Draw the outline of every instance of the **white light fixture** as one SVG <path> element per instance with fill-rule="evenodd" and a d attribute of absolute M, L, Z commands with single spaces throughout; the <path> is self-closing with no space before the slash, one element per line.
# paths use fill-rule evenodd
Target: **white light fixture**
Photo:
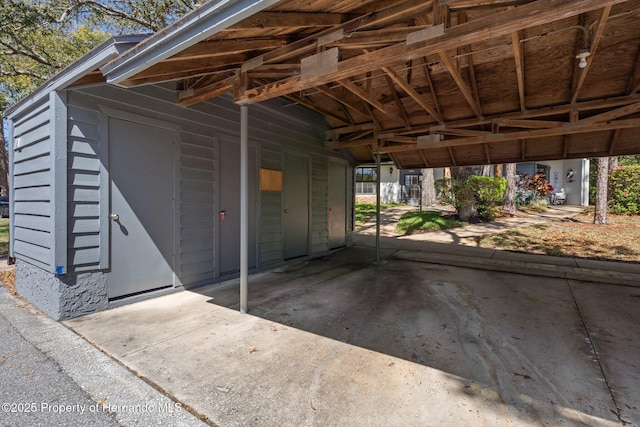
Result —
<path fill-rule="evenodd" d="M 579 68 L 583 69 L 587 66 L 587 62 L 586 58 L 590 56 L 591 54 L 588 50 L 584 49 L 583 49 L 576 55 L 576 59 L 580 59 L 579 64 L 578 63 Z"/>

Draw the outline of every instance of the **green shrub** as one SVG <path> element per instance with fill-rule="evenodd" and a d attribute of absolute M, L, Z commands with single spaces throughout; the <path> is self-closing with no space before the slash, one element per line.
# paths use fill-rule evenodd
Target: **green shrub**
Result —
<path fill-rule="evenodd" d="M 611 171 L 608 178 L 608 186 L 609 208 L 612 213 L 619 214 L 635 215 L 640 214 L 640 166 L 620 166 Z"/>
<path fill-rule="evenodd" d="M 477 212 L 480 218 L 487 221 L 493 221 L 498 215 L 502 207 L 504 194 L 506 190 L 507 184 L 507 179 L 482 176 L 471 176 L 468 182 L 474 192 Z"/>
<path fill-rule="evenodd" d="M 452 205 L 458 209 L 465 206 L 460 205 L 465 197 L 456 197 L 456 195 L 462 194 L 468 191 L 472 191 L 474 196 L 473 201 L 479 218 L 485 221 L 491 221 L 495 219 L 501 210 L 504 195 L 507 185 L 507 179 L 472 175 L 467 181 L 463 182 L 448 178 L 444 179 L 436 180 L 435 184 L 438 195 L 442 203 Z"/>

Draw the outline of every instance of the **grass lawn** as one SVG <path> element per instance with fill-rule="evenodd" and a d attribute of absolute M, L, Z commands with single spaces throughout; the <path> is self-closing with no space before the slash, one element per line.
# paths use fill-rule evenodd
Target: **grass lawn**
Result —
<path fill-rule="evenodd" d="M 397 224 L 396 228 L 396 232 L 403 234 L 411 234 L 423 231 L 430 231 L 451 228 L 467 225 L 467 223 L 448 219 L 442 215 L 442 212 L 436 211 L 428 211 L 416 212 L 408 212 L 402 215 Z"/>
<path fill-rule="evenodd" d="M 605 226 L 593 225 L 593 212 L 578 215 L 570 220 L 549 222 L 522 228 L 515 229 L 493 236 L 480 239 L 479 243 L 481 247 L 520 252 L 538 254 L 608 260 L 617 260 L 635 262 L 640 262 L 640 216 L 629 216 L 608 214 L 608 224 Z"/>
<path fill-rule="evenodd" d="M 376 204 L 370 204 L 360 203 L 355 205 L 355 225 L 358 226 L 364 225 L 366 222 L 376 214 Z M 390 207 L 401 206 L 398 204 L 393 203 L 389 204 L 381 204 L 381 211 Z"/>
<path fill-rule="evenodd" d="M 9 234 L 9 218 L 0 218 L 0 255 L 8 254 Z"/>

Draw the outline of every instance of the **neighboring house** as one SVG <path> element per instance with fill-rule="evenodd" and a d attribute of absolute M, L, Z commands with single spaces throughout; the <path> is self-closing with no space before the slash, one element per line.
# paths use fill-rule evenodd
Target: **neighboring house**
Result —
<path fill-rule="evenodd" d="M 221 97 L 187 108 L 176 105 L 175 87 L 168 83 L 126 89 L 95 80 L 95 71 L 140 41 L 141 37 L 116 37 L 104 43 L 6 112 L 9 124 L 11 223 L 10 256 L 16 259 L 16 287 L 18 292 L 55 319 L 64 319 L 105 309 L 125 298 L 189 288 L 236 276 L 240 268 L 240 108 L 228 97 Z M 326 253 L 349 242 L 352 225 L 352 167 L 341 154 L 323 148 L 327 124 L 322 115 L 279 99 L 253 106 L 249 113 L 248 171 L 249 179 L 249 268 L 254 271 L 297 258 Z"/>
<path fill-rule="evenodd" d="M 537 173 L 545 174 L 547 180 L 553 187 L 554 194 L 562 192 L 566 195 L 565 204 L 588 206 L 589 200 L 589 159 L 573 159 L 538 162 L 518 163 L 516 167 L 517 173 L 531 175 Z M 381 203 L 403 203 L 413 206 L 419 205 L 420 199 L 421 169 L 407 169 L 397 170 L 392 163 L 381 165 Z M 375 203 L 375 185 L 376 177 L 374 164 L 356 168 L 356 202 L 361 203 Z M 434 168 L 434 180 L 442 179 L 444 175 L 443 168 Z"/>

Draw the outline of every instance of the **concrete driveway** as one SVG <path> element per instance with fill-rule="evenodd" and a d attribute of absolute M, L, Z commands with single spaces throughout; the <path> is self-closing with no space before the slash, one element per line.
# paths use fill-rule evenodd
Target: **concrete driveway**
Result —
<path fill-rule="evenodd" d="M 168 295 L 65 322 L 68 326 L 138 374 L 217 425 L 231 426 L 552 425 L 640 425 L 640 288 L 477 270 L 417 262 L 394 258 L 394 251 L 383 251 L 384 260 L 376 265 L 373 248 L 353 247 L 332 255 L 250 277 L 250 315 L 238 314 L 238 281 Z"/>

